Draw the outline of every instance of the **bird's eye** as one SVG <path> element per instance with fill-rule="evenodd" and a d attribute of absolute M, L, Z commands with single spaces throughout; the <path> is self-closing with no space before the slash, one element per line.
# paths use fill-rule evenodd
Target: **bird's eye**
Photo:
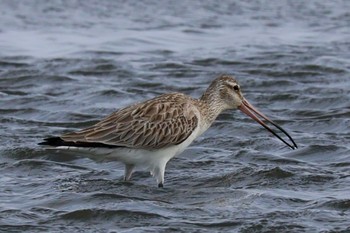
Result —
<path fill-rule="evenodd" d="M 236 85 L 232 88 L 236 91 L 240 90 L 239 89 L 238 85 Z"/>

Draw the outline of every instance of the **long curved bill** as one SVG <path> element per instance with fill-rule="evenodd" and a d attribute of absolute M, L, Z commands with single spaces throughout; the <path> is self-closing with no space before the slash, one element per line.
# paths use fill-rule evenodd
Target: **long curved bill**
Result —
<path fill-rule="evenodd" d="M 249 116 L 260 124 L 280 140 L 292 149 L 294 149 L 298 148 L 297 145 L 289 134 L 281 127 L 271 120 L 269 118 L 259 111 L 253 106 L 245 99 L 244 98 L 242 104 L 237 108 L 240 110 L 244 113 Z M 267 125 L 258 117 L 262 118 L 273 125 L 282 132 L 289 138 L 292 143 L 293 144 L 291 144 L 287 142 L 282 138 Z"/>

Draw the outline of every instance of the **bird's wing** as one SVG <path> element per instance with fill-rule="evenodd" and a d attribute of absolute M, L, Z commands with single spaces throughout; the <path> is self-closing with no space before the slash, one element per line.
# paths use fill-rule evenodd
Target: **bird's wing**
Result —
<path fill-rule="evenodd" d="M 166 94 L 142 103 L 130 106 L 115 112 L 93 126 L 83 130 L 62 135 L 60 138 L 67 142 L 74 142 L 80 145 L 92 143 L 100 143 L 105 145 L 144 149 L 156 149 L 179 144 L 188 138 L 198 125 L 198 118 L 190 99 L 184 95 L 179 93 Z"/>

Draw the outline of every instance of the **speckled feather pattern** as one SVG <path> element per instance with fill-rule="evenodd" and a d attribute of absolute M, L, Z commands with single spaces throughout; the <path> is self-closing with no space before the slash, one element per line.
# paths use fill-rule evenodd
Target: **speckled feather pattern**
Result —
<path fill-rule="evenodd" d="M 169 94 L 165 94 L 142 103 L 132 105 L 115 112 L 93 126 L 83 130 L 62 135 L 61 138 L 65 141 L 73 142 L 100 143 L 117 146 L 140 149 L 157 149 L 179 144 L 188 138 L 198 125 L 198 117 L 195 113 L 195 109 L 198 101 L 190 97 L 180 93 L 173 93 Z"/>

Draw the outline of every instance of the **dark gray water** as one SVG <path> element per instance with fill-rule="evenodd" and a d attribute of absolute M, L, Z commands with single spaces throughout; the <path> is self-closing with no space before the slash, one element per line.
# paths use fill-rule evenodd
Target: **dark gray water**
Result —
<path fill-rule="evenodd" d="M 0 5 L 0 232 L 224 232 L 350 232 L 350 2 L 346 0 L 328 1 L 222 1 L 39 1 L 1 0 Z M 234 74 L 240 82 L 247 99 L 289 131 L 299 145 L 299 150 L 292 151 L 239 111 L 227 112 L 220 116 L 216 123 L 181 155 L 168 163 L 164 189 L 157 188 L 155 180 L 145 171 L 135 172 L 132 183 L 122 183 L 123 166 L 116 162 L 96 162 L 82 156 L 44 150 L 37 145 L 45 136 L 56 135 L 90 125 L 116 109 L 166 92 L 180 91 L 198 98 L 214 77 L 222 73 Z"/>

